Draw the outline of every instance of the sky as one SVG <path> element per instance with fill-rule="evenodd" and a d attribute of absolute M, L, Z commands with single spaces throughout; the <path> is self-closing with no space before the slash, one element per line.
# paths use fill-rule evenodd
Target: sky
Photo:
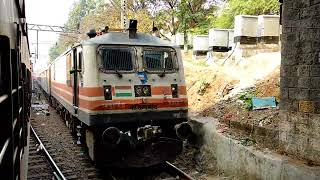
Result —
<path fill-rule="evenodd" d="M 69 12 L 73 4 L 76 0 L 26 0 L 26 13 L 27 23 L 36 24 L 50 25 L 54 25 L 63 26 L 66 21 L 67 21 Z M 58 33 L 50 32 L 39 32 L 39 58 L 36 62 L 35 67 L 34 65 L 35 70 L 41 69 L 46 67 L 49 60 L 48 52 L 50 47 L 55 44 L 58 38 Z M 36 53 L 36 31 L 29 31 L 29 40 L 31 53 Z"/>

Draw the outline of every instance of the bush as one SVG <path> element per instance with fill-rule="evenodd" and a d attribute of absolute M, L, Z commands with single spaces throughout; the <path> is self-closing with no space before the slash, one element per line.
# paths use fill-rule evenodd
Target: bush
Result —
<path fill-rule="evenodd" d="M 245 108 L 248 110 L 252 110 L 253 106 L 252 99 L 255 95 L 254 92 L 248 91 L 250 92 L 242 92 L 244 93 L 240 94 L 239 99 L 240 100 L 244 101 L 245 105 Z"/>
<path fill-rule="evenodd" d="M 202 96 L 203 95 L 204 95 L 207 89 L 210 85 L 211 84 L 203 80 L 201 82 L 200 80 L 200 85 L 199 85 L 197 93 Z"/>

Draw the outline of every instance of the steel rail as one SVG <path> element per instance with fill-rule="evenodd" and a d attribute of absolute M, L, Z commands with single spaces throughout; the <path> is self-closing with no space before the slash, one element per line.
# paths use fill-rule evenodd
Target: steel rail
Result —
<path fill-rule="evenodd" d="M 180 179 L 187 180 L 196 180 L 190 176 L 178 168 L 172 164 L 170 162 L 166 161 L 165 164 L 169 170 L 172 170 L 176 172 L 178 176 L 179 174 L 180 178 Z"/>
<path fill-rule="evenodd" d="M 48 151 L 47 151 L 45 147 L 36 133 L 32 126 L 30 124 L 30 128 L 34 136 L 42 149 L 42 150 L 44 153 L 54 172 L 53 173 L 56 178 L 60 180 L 67 180 L 64 175 L 63 175 L 61 171 L 50 155 Z"/>

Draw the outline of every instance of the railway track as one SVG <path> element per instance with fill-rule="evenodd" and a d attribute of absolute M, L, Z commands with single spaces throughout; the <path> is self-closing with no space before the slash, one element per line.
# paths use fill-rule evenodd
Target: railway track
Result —
<path fill-rule="evenodd" d="M 83 147 L 77 145 L 76 140 L 71 134 L 66 126 L 54 109 L 50 108 L 44 111 L 40 109 L 32 109 L 31 118 L 32 129 L 31 127 L 30 152 L 28 175 L 28 179 L 53 179 L 51 178 L 62 180 L 66 179 L 70 180 L 75 179 L 83 180 L 90 179 L 99 180 L 101 175 L 98 170 L 90 160 Z M 38 106 L 46 104 L 46 101 L 42 100 L 34 100 Z"/>
<path fill-rule="evenodd" d="M 61 156 L 61 152 L 58 152 L 60 148 L 51 143 L 48 137 L 41 136 L 36 133 L 36 128 L 31 127 L 32 136 L 30 146 L 30 153 L 28 179 L 32 180 L 47 179 L 67 180 L 80 179 L 100 179 L 96 169 L 85 156 L 79 158 L 83 162 L 77 165 L 81 166 L 84 171 L 80 173 L 78 168 L 74 168 L 70 167 L 70 165 L 73 159 L 66 159 Z M 75 150 L 74 153 L 80 153 L 80 150 Z M 87 174 L 84 178 L 83 173 Z"/>
<path fill-rule="evenodd" d="M 193 178 L 189 176 L 181 170 L 168 162 L 155 167 L 136 170 L 128 169 L 124 170 L 120 170 L 101 168 L 96 168 L 92 163 L 84 149 L 76 143 L 77 139 L 71 134 L 58 113 L 53 108 L 49 107 L 48 111 L 50 115 L 48 116 L 40 111 L 33 111 L 31 122 L 32 126 L 31 131 L 34 135 L 32 135 L 30 146 L 30 153 L 28 179 L 32 180 L 35 179 L 52 179 L 52 178 L 64 180 L 65 179 L 90 179 L 125 180 L 168 180 L 172 179 L 189 180 L 193 180 Z M 41 100 L 38 104 L 45 104 L 47 101 Z M 44 147 L 42 151 L 40 147 Z"/>
<path fill-rule="evenodd" d="M 177 167 L 172 164 L 168 162 L 167 161 L 164 165 L 164 170 L 165 168 L 167 172 L 173 175 L 175 175 L 175 177 L 177 177 L 181 180 L 194 180 L 194 178 L 193 178 L 183 171 Z"/>
<path fill-rule="evenodd" d="M 29 166 L 29 173 L 28 179 L 53 179 L 66 180 L 66 178 L 61 171 L 58 166 L 52 158 L 48 151 L 42 142 L 32 126 L 30 127 L 31 133 L 30 147 Z M 36 172 L 31 172 L 34 171 Z"/>
<path fill-rule="evenodd" d="M 34 128 L 31 125 L 31 131 L 32 135 L 30 141 L 30 153 L 28 178 L 28 180 L 51 179 L 65 180 L 74 179 L 78 179 L 78 175 L 74 171 L 70 169 L 61 171 L 59 167 L 59 163 L 56 163 L 53 159 L 53 157 L 57 157 L 57 154 L 55 153 L 51 144 L 46 138 L 40 138 L 37 134 Z M 140 180 L 144 179 L 171 180 L 195 180 L 184 172 L 172 164 L 167 162 L 156 167 L 149 169 L 148 168 L 139 170 L 134 173 L 129 172 L 133 170 L 128 170 L 128 173 L 121 173 L 121 175 L 117 175 L 113 176 L 113 171 L 120 171 L 118 170 L 106 170 L 103 176 L 103 179 L 117 180 L 128 179 L 135 179 Z M 88 167 L 86 173 L 90 173 L 89 170 L 94 171 L 96 170 Z M 63 168 L 64 163 L 60 163 L 61 167 Z M 144 174 L 145 171 L 149 172 L 146 174 Z M 43 142 L 40 140 L 43 139 Z"/>
<path fill-rule="evenodd" d="M 112 179 L 113 180 L 194 180 L 194 178 L 193 178 L 183 171 L 169 162 L 165 162 L 165 163 L 151 167 L 146 168 L 130 169 L 108 169 L 109 174 Z"/>

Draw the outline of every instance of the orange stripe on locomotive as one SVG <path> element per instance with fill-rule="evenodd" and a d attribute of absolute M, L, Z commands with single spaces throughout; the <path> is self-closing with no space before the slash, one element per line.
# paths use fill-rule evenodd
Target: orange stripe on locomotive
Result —
<path fill-rule="evenodd" d="M 79 98 L 79 107 L 90 111 L 94 111 L 117 110 L 127 110 L 132 109 L 132 105 L 143 104 L 148 105 L 152 105 L 157 107 L 157 109 L 166 108 L 166 109 L 171 108 L 187 108 L 188 104 L 187 98 L 178 98 L 172 99 L 160 98 L 144 99 L 140 98 L 128 99 L 120 99 L 107 101 L 105 100 L 88 100 L 84 97 L 90 98 L 94 97 L 97 98 L 103 96 L 103 87 L 84 87 L 86 88 L 81 87 L 79 90 L 79 95 L 81 95 Z M 52 82 L 52 86 L 53 96 L 59 96 L 66 100 L 68 104 L 72 105 L 73 99 L 73 92 L 72 87 L 60 83 Z M 161 86 L 157 87 L 152 87 L 152 95 L 171 95 L 171 87 Z M 186 95 L 185 91 L 186 87 L 184 86 L 180 86 L 180 95 Z M 112 91 L 114 95 L 114 89 L 123 89 L 123 87 L 115 86 Z"/>

